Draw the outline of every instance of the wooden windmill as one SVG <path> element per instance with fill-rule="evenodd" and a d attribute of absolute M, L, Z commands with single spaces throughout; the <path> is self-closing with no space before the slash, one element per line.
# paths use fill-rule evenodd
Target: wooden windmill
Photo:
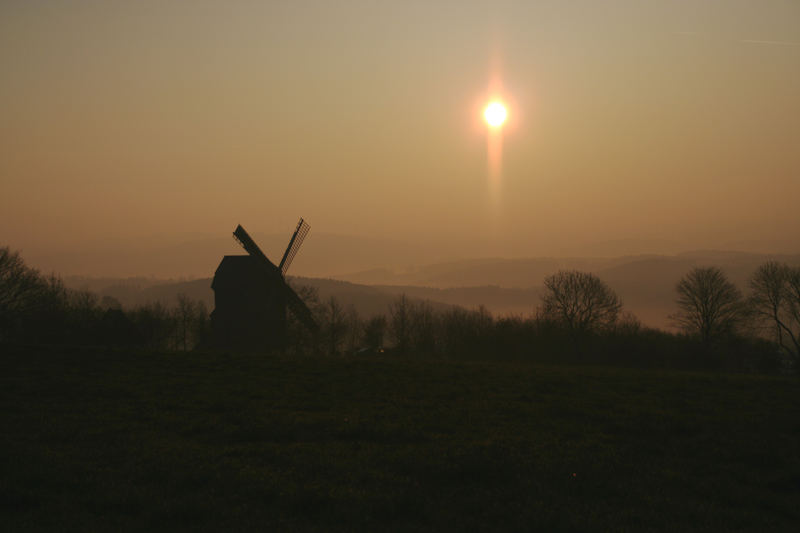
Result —
<path fill-rule="evenodd" d="M 311 311 L 286 281 L 285 275 L 311 227 L 301 218 L 278 265 L 271 262 L 240 224 L 232 234 L 248 253 L 248 255 L 224 256 L 216 271 L 212 285 L 215 295 L 215 308 L 211 316 L 214 342 L 218 347 L 273 350 L 284 348 L 286 341 L 287 319 L 287 307 L 300 323 L 315 334 L 319 329 Z"/>

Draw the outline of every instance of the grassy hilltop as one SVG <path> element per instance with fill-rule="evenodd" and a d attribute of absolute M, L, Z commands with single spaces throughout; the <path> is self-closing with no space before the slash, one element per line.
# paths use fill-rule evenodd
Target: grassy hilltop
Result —
<path fill-rule="evenodd" d="M 144 354 L 90 350 L 4 347 L 0 359 L 0 446 L 0 507 L 6 530 L 253 530 L 257 531 L 334 530 L 544 530 L 791 530 L 800 520 L 800 383 L 798 379 L 593 368 L 384 359 L 295 359 L 238 355 Z"/>

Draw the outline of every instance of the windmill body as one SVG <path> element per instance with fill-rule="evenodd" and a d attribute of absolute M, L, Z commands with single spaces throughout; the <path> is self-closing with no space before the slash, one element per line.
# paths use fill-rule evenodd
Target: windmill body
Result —
<path fill-rule="evenodd" d="M 287 283 L 284 276 L 310 227 L 301 218 L 278 267 L 269 260 L 241 226 L 234 231 L 234 236 L 247 251 L 249 255 L 224 256 L 216 271 L 212 284 L 215 296 L 215 308 L 211 315 L 213 337 L 215 346 L 219 348 L 266 351 L 281 350 L 286 345 L 287 307 L 304 326 L 314 333 L 318 328 L 311 312 Z"/>
<path fill-rule="evenodd" d="M 215 300 L 215 308 L 211 316 L 215 344 L 219 347 L 245 349 L 281 349 L 285 343 L 286 319 L 286 302 L 275 282 L 265 278 L 255 259 L 248 255 L 232 255 L 224 257 L 216 270 L 212 284 Z"/>

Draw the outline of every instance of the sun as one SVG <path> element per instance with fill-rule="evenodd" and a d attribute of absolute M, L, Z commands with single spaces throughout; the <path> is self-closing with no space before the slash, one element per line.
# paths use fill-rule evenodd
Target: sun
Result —
<path fill-rule="evenodd" d="M 493 101 L 488 104 L 484 111 L 484 117 L 490 127 L 499 128 L 505 121 L 507 117 L 507 111 L 505 106 L 500 101 Z"/>

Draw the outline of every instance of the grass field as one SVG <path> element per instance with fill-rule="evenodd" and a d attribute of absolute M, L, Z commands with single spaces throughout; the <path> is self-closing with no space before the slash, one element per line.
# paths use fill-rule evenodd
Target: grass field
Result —
<path fill-rule="evenodd" d="M 67 531 L 156 530 L 268 531 L 327 530 L 391 531 L 560 530 L 670 531 L 791 530 L 800 523 L 800 380 L 789 378 L 657 372 L 574 366 L 408 361 L 393 359 L 296 359 L 231 355 L 122 353 L 97 350 L 4 348 L 0 357 L 0 512 L 4 531 L 47 530 Z"/>

